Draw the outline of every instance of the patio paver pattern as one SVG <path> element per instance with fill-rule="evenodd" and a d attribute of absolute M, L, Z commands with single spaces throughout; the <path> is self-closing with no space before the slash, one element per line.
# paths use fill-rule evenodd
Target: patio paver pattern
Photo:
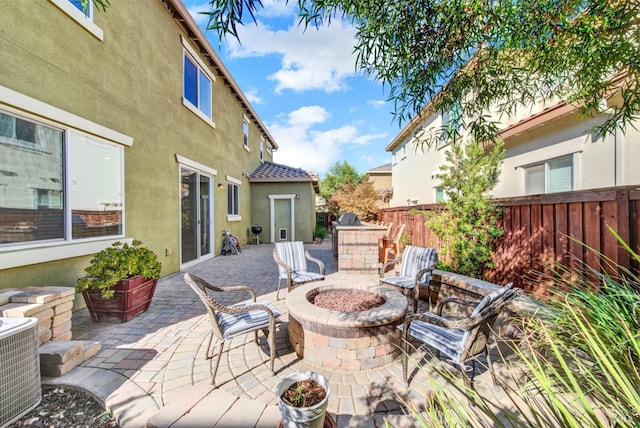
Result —
<path fill-rule="evenodd" d="M 151 308 L 146 312 L 126 323 L 92 322 L 86 309 L 74 313 L 72 321 L 73 340 L 101 341 L 103 349 L 93 358 L 61 377 L 43 379 L 44 383 L 80 386 L 104 401 L 122 427 L 168 426 L 183 427 L 203 426 L 236 427 L 275 426 L 280 419 L 275 392 L 277 385 L 283 377 L 295 371 L 315 370 L 328 378 L 331 384 L 328 410 L 335 418 L 339 427 L 383 427 L 386 419 L 395 427 L 414 426 L 416 422 L 411 413 L 412 405 L 421 408 L 429 398 L 428 371 L 418 371 L 407 389 L 403 383 L 400 359 L 383 367 L 359 371 L 333 370 L 318 367 L 298 358 L 288 342 L 287 331 L 286 292 L 276 301 L 278 270 L 272 256 L 273 244 L 244 246 L 240 255 L 220 256 L 160 279 Z M 193 273 L 218 286 L 248 285 L 256 291 L 259 300 L 267 299 L 275 304 L 284 314 L 276 335 L 277 355 L 274 374 L 269 370 L 267 342 L 261 334 L 257 345 L 252 334 L 232 339 L 225 349 L 216 380 L 219 386 L 215 389 L 211 384 L 211 370 L 214 359 L 205 359 L 210 323 L 203 304 L 182 280 L 184 272 Z M 327 284 L 378 284 L 377 275 L 349 275 L 338 273 L 329 240 L 321 244 L 305 244 L 311 255 L 324 261 L 327 267 Z M 476 384 L 486 383 L 487 372 L 477 376 Z M 236 303 L 225 296 L 221 303 L 228 304 Z"/>

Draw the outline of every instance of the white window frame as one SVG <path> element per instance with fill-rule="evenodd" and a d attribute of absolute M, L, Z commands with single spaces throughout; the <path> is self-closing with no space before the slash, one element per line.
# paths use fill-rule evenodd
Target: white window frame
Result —
<path fill-rule="evenodd" d="M 243 116 L 243 148 L 248 151 L 250 151 L 249 140 L 250 127 L 250 123 L 249 119 L 245 116 Z"/>
<path fill-rule="evenodd" d="M 448 194 L 444 190 L 442 186 L 435 186 L 434 189 L 434 199 L 435 203 L 443 203 L 449 200 L 450 200 L 450 198 Z M 439 189 L 441 192 L 442 190 L 443 199 L 440 201 L 438 201 L 438 197 L 437 197 Z"/>
<path fill-rule="evenodd" d="M 260 136 L 259 147 L 259 151 L 260 163 L 264 163 L 264 150 L 265 142 L 264 137 Z"/>
<path fill-rule="evenodd" d="M 215 129 L 216 125 L 213 119 L 213 101 L 214 83 L 216 79 L 204 62 L 190 45 L 186 38 L 181 36 L 182 43 L 184 50 L 183 49 L 182 64 L 183 68 L 182 79 L 183 89 L 182 102 L 184 106 L 210 126 Z M 186 55 L 195 65 L 198 69 L 198 72 L 202 72 L 210 81 L 211 91 L 210 90 L 211 117 L 207 116 L 204 112 L 201 111 L 199 107 L 191 103 L 184 95 L 184 61 Z M 198 90 L 198 92 L 198 98 L 200 95 Z"/>
<path fill-rule="evenodd" d="M 15 114 L 24 116 L 48 125 L 90 135 L 114 143 L 124 146 L 132 146 L 134 141 L 131 137 L 25 95 L 0 85 L 0 105 L 2 109 Z M 94 254 L 118 241 L 132 242 L 124 237 L 101 237 L 101 238 L 67 241 L 42 242 L 23 245 L 19 247 L 8 247 L 0 249 L 0 269 L 5 269 L 89 255 Z M 123 208 L 123 232 L 125 228 L 124 207 Z"/>
<path fill-rule="evenodd" d="M 102 42 L 104 39 L 104 31 L 93 22 L 93 5 L 91 0 L 88 1 L 88 15 L 85 15 L 68 0 L 48 0 L 81 26 L 88 32 Z"/>
<path fill-rule="evenodd" d="M 242 181 L 227 175 L 226 177 L 227 185 L 227 221 L 241 221 L 242 219 L 241 212 L 241 208 L 240 187 L 242 185 Z M 230 207 L 228 203 L 229 197 L 229 193 L 232 188 L 237 190 L 237 201 L 238 213 L 229 213 Z"/>
<path fill-rule="evenodd" d="M 578 189 L 577 173 L 578 167 L 578 158 L 577 156 L 579 152 L 553 157 L 545 160 L 521 166 L 522 172 L 522 195 L 532 195 L 538 193 L 527 193 L 527 173 L 530 168 L 540 166 L 544 166 L 544 194 L 549 194 L 549 162 L 550 162 L 566 158 L 571 160 L 572 175 L 571 178 L 572 182 L 571 189 L 565 191 L 574 191 Z"/>

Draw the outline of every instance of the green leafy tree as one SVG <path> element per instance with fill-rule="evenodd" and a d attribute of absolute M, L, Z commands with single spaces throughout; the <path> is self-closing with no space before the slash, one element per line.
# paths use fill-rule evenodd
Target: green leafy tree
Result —
<path fill-rule="evenodd" d="M 484 267 L 492 267 L 493 241 L 503 233 L 496 225 L 499 215 L 498 209 L 491 201 L 489 192 L 498 184 L 500 168 L 504 155 L 503 144 L 499 141 L 487 152 L 483 144 L 473 141 L 464 144 L 461 139 L 455 138 L 445 153 L 447 163 L 440 167 L 441 172 L 438 176 L 448 199 L 444 204 L 446 208 L 427 215 L 427 224 L 440 240 L 441 268 L 474 277 L 480 278 Z"/>
<path fill-rule="evenodd" d="M 321 181 L 320 186 L 320 194 L 326 201 L 330 201 L 335 191 L 346 185 L 355 186 L 361 181 L 361 177 L 355 168 L 346 161 L 342 162 L 338 161 L 333 165 L 332 165 Z"/>
<path fill-rule="evenodd" d="M 484 141 L 483 136 L 497 132 L 483 116 L 490 110 L 509 115 L 518 108 L 527 107 L 541 100 L 561 100 L 578 105 L 584 114 L 592 114 L 601 108 L 603 100 L 609 99 L 611 114 L 598 131 L 609 132 L 634 120 L 640 108 L 640 96 L 637 83 L 640 78 L 640 6 L 637 0 L 606 1 L 510 0 L 495 2 L 476 0 L 447 1 L 443 0 L 298 0 L 291 5 L 295 6 L 302 26 L 328 26 L 332 19 L 347 19 L 357 30 L 355 49 L 357 68 L 382 82 L 389 88 L 391 101 L 395 103 L 397 120 L 402 122 L 419 114 L 430 101 L 428 113 L 456 111 L 451 119 L 470 131 L 475 141 Z M 263 4 L 258 0 L 212 0 L 208 28 L 218 31 L 221 38 L 228 34 L 237 37 L 237 25 L 254 18 Z M 446 131 L 435 135 L 445 141 L 451 138 Z"/>
<path fill-rule="evenodd" d="M 379 208 L 379 202 L 381 198 L 380 193 L 376 190 L 371 182 L 364 180 L 357 184 L 348 183 L 342 186 L 334 192 L 329 205 L 334 208 L 337 212 L 353 212 L 357 214 L 362 221 L 373 221 L 377 219 Z"/>

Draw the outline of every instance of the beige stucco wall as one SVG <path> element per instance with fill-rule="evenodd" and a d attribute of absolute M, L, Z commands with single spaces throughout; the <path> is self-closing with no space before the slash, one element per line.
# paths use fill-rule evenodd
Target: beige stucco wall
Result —
<path fill-rule="evenodd" d="M 228 228 L 246 244 L 245 231 L 251 224 L 251 195 L 246 176 L 259 165 L 259 130 L 255 123 L 250 124 L 250 151 L 244 150 L 242 142 L 243 109 L 218 74 L 213 86 L 213 121 L 217 124 L 214 129 L 182 105 L 183 51 L 180 29 L 160 1 L 113 2 L 106 17 L 96 14 L 94 21 L 104 32 L 104 40 L 98 40 L 48 1 L 22 0 L 4 4 L 0 20 L 0 85 L 134 138 L 133 146 L 125 148 L 125 237 L 140 239 L 160 256 L 164 275 L 177 271 L 180 264 L 180 225 L 179 170 L 176 154 L 218 171 L 214 181 L 214 255 L 220 252 L 222 230 Z M 0 271 L 0 288 L 36 285 L 73 285 L 91 256 L 79 257 Z M 241 221 L 227 223 L 226 192 L 216 192 L 216 184 L 225 182 L 226 174 L 240 180 Z M 265 160 L 271 160 L 271 155 L 265 150 Z"/>
<path fill-rule="evenodd" d="M 445 160 L 443 148 L 429 147 L 425 144 L 420 146 L 415 143 L 424 140 L 416 140 L 412 134 L 403 141 L 406 146 L 406 156 L 401 156 L 401 151 L 397 152 L 395 159 L 392 163 L 392 178 L 393 196 L 390 202 L 390 207 L 435 203 L 436 194 L 434 189 L 441 184 L 435 176 L 439 172 L 439 165 L 443 164 Z M 441 116 L 431 116 L 421 123 L 425 127 L 441 127 Z"/>
<path fill-rule="evenodd" d="M 592 128 L 604 122 L 606 115 L 600 115 L 593 118 L 582 118 L 575 114 L 570 114 L 505 140 L 506 155 L 501 171 L 500 180 L 492 195 L 500 198 L 524 195 L 524 171 L 523 167 L 558 157 L 573 154 L 574 158 L 574 189 L 578 190 L 625 185 L 640 184 L 640 168 L 636 167 L 640 159 L 640 132 L 631 126 L 605 137 L 593 135 Z M 390 207 L 435 203 L 435 189 L 440 182 L 433 176 L 439 172 L 439 166 L 445 162 L 445 148 L 436 148 L 424 146 L 424 150 L 415 148 L 413 133 L 402 143 L 407 145 L 406 158 L 397 153 L 396 160 L 392 165 L 393 196 Z M 439 116 L 432 116 L 420 124 L 426 127 L 432 126 L 437 127 L 441 124 Z"/>
<path fill-rule="evenodd" d="M 580 118 L 576 113 L 556 120 L 505 141 L 506 154 L 498 186 L 494 190 L 493 194 L 497 197 L 505 197 L 520 196 L 524 194 L 525 177 L 523 167 L 561 156 L 574 155 L 574 190 L 592 189 L 620 185 L 640 184 L 640 175 L 634 166 L 640 159 L 640 135 L 630 127 L 625 133 L 620 131 L 603 137 L 594 134 L 592 129 L 603 122 L 604 116 L 589 118 Z"/>

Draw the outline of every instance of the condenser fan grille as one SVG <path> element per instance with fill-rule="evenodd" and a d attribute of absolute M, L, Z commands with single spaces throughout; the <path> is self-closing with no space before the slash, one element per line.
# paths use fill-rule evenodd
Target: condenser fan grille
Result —
<path fill-rule="evenodd" d="M 37 406 L 41 399 L 41 392 L 38 345 L 38 323 L 36 318 L 1 318 L 0 323 L 0 391 L 0 428 L 16 420 Z"/>

